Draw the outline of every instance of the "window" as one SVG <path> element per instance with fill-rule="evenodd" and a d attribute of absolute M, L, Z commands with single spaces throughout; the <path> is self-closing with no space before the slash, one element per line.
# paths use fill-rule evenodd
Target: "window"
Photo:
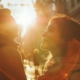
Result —
<path fill-rule="evenodd" d="M 56 9 L 56 7 L 54 3 L 52 5 L 52 10 L 55 11 Z"/>
<path fill-rule="evenodd" d="M 80 0 L 77 0 L 77 3 L 80 3 Z"/>
<path fill-rule="evenodd" d="M 68 1 L 70 0 L 66 0 L 66 3 L 70 2 Z"/>
<path fill-rule="evenodd" d="M 65 1 L 68 2 L 68 0 Z"/>

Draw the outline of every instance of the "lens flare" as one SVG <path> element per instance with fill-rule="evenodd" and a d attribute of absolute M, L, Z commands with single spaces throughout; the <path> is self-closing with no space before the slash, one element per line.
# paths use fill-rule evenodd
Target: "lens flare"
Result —
<path fill-rule="evenodd" d="M 18 24 L 22 25 L 22 30 L 21 37 L 24 37 L 25 34 L 30 25 L 33 25 L 34 24 L 36 20 L 36 16 L 34 12 L 31 13 L 25 12 L 20 15 L 18 20 L 17 21 Z"/>

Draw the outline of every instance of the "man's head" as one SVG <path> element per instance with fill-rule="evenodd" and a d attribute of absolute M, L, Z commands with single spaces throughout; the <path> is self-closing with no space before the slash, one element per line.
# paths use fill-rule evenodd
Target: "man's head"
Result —
<path fill-rule="evenodd" d="M 18 25 L 15 20 L 11 15 L 11 11 L 10 10 L 5 8 L 6 9 L 0 9 L 0 34 L 2 34 L 12 39 L 16 38 L 18 35 Z"/>
<path fill-rule="evenodd" d="M 52 50 L 50 49 L 57 50 L 58 52 L 59 49 L 64 48 L 64 47 L 67 43 L 69 41 L 73 40 L 74 38 L 79 41 L 80 41 L 80 24 L 73 19 L 68 16 L 64 15 L 58 15 L 60 16 L 53 17 L 50 21 L 46 30 L 43 34 L 42 37 L 43 35 L 43 40 L 41 46 L 41 48 L 46 49 Z"/>

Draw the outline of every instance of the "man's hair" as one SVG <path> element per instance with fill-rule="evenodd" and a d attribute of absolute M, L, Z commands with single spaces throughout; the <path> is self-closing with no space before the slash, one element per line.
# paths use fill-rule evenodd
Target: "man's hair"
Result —
<path fill-rule="evenodd" d="M 7 33 L 4 31 L 11 27 L 18 27 L 18 25 L 15 20 L 11 14 L 11 11 L 9 9 L 5 8 L 1 9 L 0 10 L 0 34 L 3 35 Z"/>
<path fill-rule="evenodd" d="M 58 24 L 61 31 L 62 34 L 61 34 L 64 39 L 67 40 L 72 40 L 74 38 L 79 41 L 80 41 L 80 23 L 72 18 L 66 15 L 62 14 L 55 16 L 51 19 L 49 23 L 55 24 L 54 23 L 54 22 L 57 23 L 57 26 Z"/>
<path fill-rule="evenodd" d="M 4 9 L 0 9 L 0 24 L 10 23 L 15 24 L 16 24 L 16 22 L 12 15 L 11 16 L 11 11 L 9 9 L 5 8 Z"/>

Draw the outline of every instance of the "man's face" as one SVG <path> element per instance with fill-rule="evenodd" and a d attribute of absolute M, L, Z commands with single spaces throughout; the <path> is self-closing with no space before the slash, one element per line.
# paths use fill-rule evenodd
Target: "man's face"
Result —
<path fill-rule="evenodd" d="M 57 25 L 54 21 L 54 24 L 50 23 L 47 28 L 46 31 L 42 34 L 43 40 L 42 38 L 41 48 L 51 50 L 58 50 L 63 46 L 61 45 L 65 42 L 64 41 L 61 37 L 61 31 L 59 27 L 59 25 Z"/>
<path fill-rule="evenodd" d="M 12 24 L 13 23 L 7 23 L 5 29 L 5 30 L 7 33 L 6 32 L 7 36 L 8 36 L 12 39 L 16 39 L 14 38 L 18 37 L 18 25 L 16 23 Z"/>

